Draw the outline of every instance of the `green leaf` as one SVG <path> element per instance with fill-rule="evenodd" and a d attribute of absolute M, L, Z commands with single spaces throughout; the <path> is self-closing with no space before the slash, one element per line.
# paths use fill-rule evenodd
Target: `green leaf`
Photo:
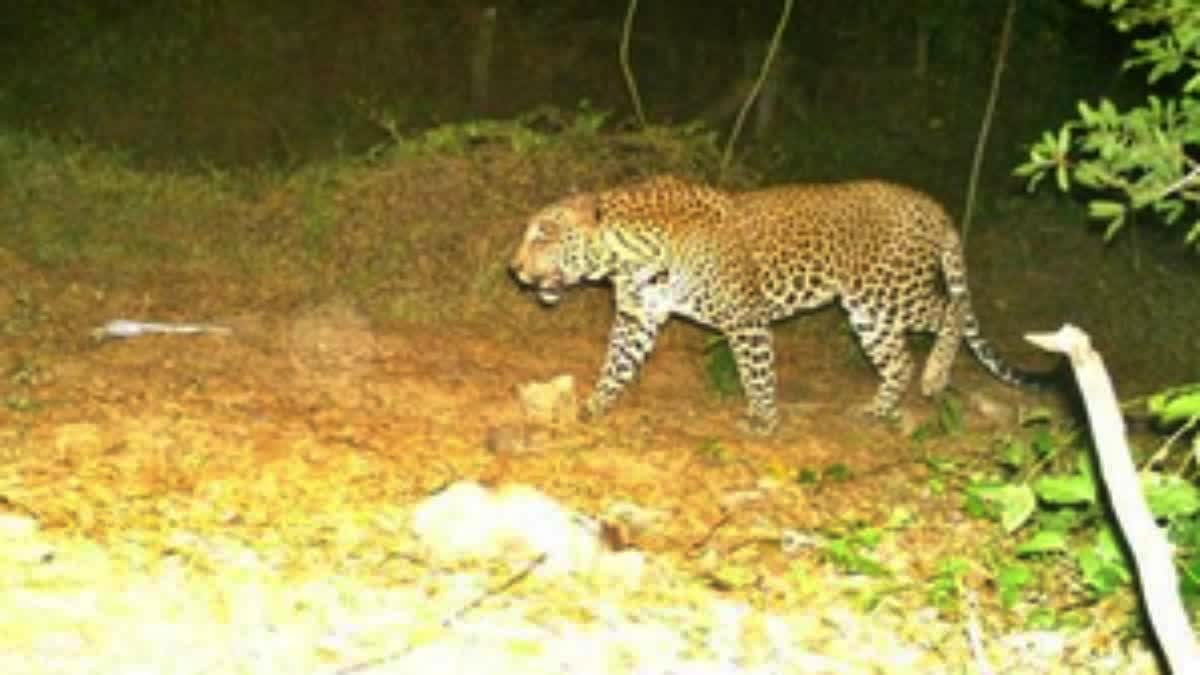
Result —
<path fill-rule="evenodd" d="M 706 382 L 711 390 L 715 392 L 720 399 L 738 396 L 741 392 L 741 383 L 737 367 L 736 360 L 728 343 L 722 336 L 712 336 L 706 341 L 703 362 L 703 369 Z"/>
<path fill-rule="evenodd" d="M 1031 193 L 1035 191 L 1047 173 L 1044 171 L 1039 171 L 1031 176 L 1026 186 L 1026 190 Z M 1200 225 L 1197 225 L 1196 230 L 1200 234 Z"/>
<path fill-rule="evenodd" d="M 1038 514 L 1038 523 L 1042 529 L 1060 532 L 1066 534 L 1071 532 L 1084 525 L 1088 517 L 1082 510 L 1075 508 L 1063 508 L 1054 510 L 1044 510 Z"/>
<path fill-rule="evenodd" d="M 1097 120 L 1097 115 L 1086 101 L 1080 100 L 1077 105 L 1077 111 L 1080 118 L 1087 126 L 1093 126 Z"/>
<path fill-rule="evenodd" d="M 1148 411 L 1166 425 L 1184 421 L 1200 416 L 1200 384 L 1195 384 L 1158 393 L 1150 397 L 1147 402 Z"/>
<path fill-rule="evenodd" d="M 1038 480 L 1034 487 L 1038 497 L 1051 504 L 1066 505 L 1093 504 L 1096 500 L 1096 490 L 1094 482 L 1089 476 L 1082 474 L 1068 474 L 1062 475 L 1046 476 Z"/>
<path fill-rule="evenodd" d="M 889 572 L 880 563 L 865 553 L 862 546 L 848 538 L 844 538 L 830 541 L 823 550 L 827 559 L 844 572 L 869 576 L 886 576 Z"/>
<path fill-rule="evenodd" d="M 1010 468 L 1017 469 L 1024 467 L 1029 460 L 1030 456 L 1029 448 L 1023 440 L 1014 438 L 1008 441 L 1001 450 L 997 459 L 1002 464 Z"/>
<path fill-rule="evenodd" d="M 1027 555 L 1057 553 L 1063 553 L 1069 550 L 1065 533 L 1049 530 L 1041 530 L 1016 548 L 1017 555 Z"/>
<path fill-rule="evenodd" d="M 1093 546 L 1080 550 L 1075 556 L 1085 583 L 1098 595 L 1102 596 L 1110 594 L 1128 583 L 1132 578 L 1131 572 L 1111 530 L 1106 529 L 1099 532 Z"/>
<path fill-rule="evenodd" d="M 1070 124 L 1061 126 L 1055 144 L 1056 155 L 1060 157 L 1064 157 L 1069 153 L 1071 140 Z"/>
<path fill-rule="evenodd" d="M 1013 607 L 1020 598 L 1021 594 L 1033 578 L 1032 572 L 1028 566 L 1020 563 L 1015 563 L 1001 568 L 995 579 L 1002 605 L 1007 609 Z"/>
<path fill-rule="evenodd" d="M 1036 510 L 1037 500 L 1032 490 L 1025 484 L 1002 484 L 998 485 L 973 485 L 968 491 L 968 497 L 973 496 L 983 501 L 990 507 L 989 512 L 997 513 L 1003 529 L 1010 534 L 1026 523 Z"/>
<path fill-rule="evenodd" d="M 1107 242 L 1111 240 L 1123 225 L 1123 220 L 1121 217 L 1110 222 L 1106 228 L 1102 238 Z"/>
<path fill-rule="evenodd" d="M 1124 555 L 1118 543 L 1118 540 L 1115 532 L 1111 527 L 1105 526 L 1096 532 L 1093 544 L 1094 550 L 1107 560 L 1116 561 L 1123 560 Z"/>
<path fill-rule="evenodd" d="M 1059 449 L 1058 444 L 1049 425 L 1038 425 L 1035 429 L 1030 440 L 1031 447 L 1035 455 L 1040 458 L 1048 457 L 1056 453 Z"/>
<path fill-rule="evenodd" d="M 1104 200 L 1093 200 L 1088 203 L 1088 213 L 1090 218 L 1097 219 L 1105 219 L 1124 218 L 1126 211 L 1126 205 L 1119 202 Z"/>
<path fill-rule="evenodd" d="M 1143 474 L 1141 483 L 1151 511 L 1156 518 L 1172 520 L 1193 515 L 1200 511 L 1200 488 L 1188 481 L 1174 475 L 1166 475 L 1156 472 Z"/>
<path fill-rule="evenodd" d="M 1035 156 L 1032 160 L 1019 165 L 1013 169 L 1013 175 L 1020 177 L 1028 177 L 1040 169 Z"/>
<path fill-rule="evenodd" d="M 1094 478 L 1092 461 L 1090 453 L 1084 452 L 1078 452 L 1075 458 L 1075 465 L 1077 473 L 1085 477 L 1094 483 Z"/>
<path fill-rule="evenodd" d="M 1032 490 L 1026 485 L 1012 486 L 1004 492 L 1004 498 L 1002 502 L 1001 523 L 1004 530 L 1009 533 L 1014 532 L 1026 522 L 1035 512 L 1037 505 L 1037 500 Z"/>

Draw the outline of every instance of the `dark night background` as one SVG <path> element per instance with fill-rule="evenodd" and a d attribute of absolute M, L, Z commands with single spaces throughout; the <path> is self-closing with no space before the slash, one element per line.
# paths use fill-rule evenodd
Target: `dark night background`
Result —
<path fill-rule="evenodd" d="M 0 122 L 127 149 L 147 164 L 293 164 L 339 152 L 360 152 L 384 138 L 370 111 L 386 111 L 404 130 L 478 117 L 506 117 L 546 104 L 574 108 L 582 101 L 625 117 L 632 111 L 616 58 L 625 2 L 464 2 L 374 1 L 257 3 L 241 1 L 21 2 L 6 12 L 0 61 Z M 810 178 L 868 174 L 900 177 L 925 174 L 925 180 L 959 191 L 981 117 L 1005 4 L 983 0 L 806 0 L 797 3 L 784 40 L 779 101 L 768 134 L 756 141 L 777 148 L 783 158 L 771 171 L 783 177 Z M 733 117 L 716 109 L 738 79 L 755 67 L 781 10 L 779 1 L 689 3 L 645 1 L 636 18 L 631 58 L 652 124 L 705 118 L 724 132 Z M 1031 139 L 1069 114 L 1080 97 L 1120 96 L 1119 64 L 1127 41 L 1110 31 L 1105 16 L 1063 0 L 1020 2 L 988 164 L 995 177 L 1005 174 Z M 482 18 L 490 6 L 496 10 L 488 97 L 472 100 L 468 65 Z M 925 72 L 917 74 L 917 44 L 927 39 Z"/>
<path fill-rule="evenodd" d="M 495 244 L 476 243 L 479 271 L 502 263 L 520 217 L 566 191 L 610 184 L 655 171 L 690 171 L 712 178 L 711 168 L 659 148 L 642 158 L 608 135 L 637 128 L 618 56 L 627 2 L 352 0 L 347 2 L 214 0 L 66 2 L 21 0 L 4 12 L 0 29 L 0 128 L 63 144 L 39 151 L 34 161 L 55 166 L 75 143 L 112 154 L 153 182 L 159 172 L 218 177 L 265 171 L 302 186 L 287 214 L 262 215 L 281 257 L 305 246 L 327 269 L 287 291 L 308 298 L 310 279 L 328 279 L 370 296 L 376 319 L 399 314 L 396 288 L 423 287 L 430 279 L 397 280 L 420 269 L 386 250 L 414 222 L 435 221 L 429 235 L 441 245 L 471 239 L 470 227 L 496 227 Z M 796 3 L 761 105 L 770 115 L 751 114 L 735 148 L 749 184 L 876 177 L 908 184 L 933 194 L 960 219 L 1008 2 L 989 0 L 804 0 Z M 1041 134 L 1075 115 L 1079 100 L 1139 101 L 1145 97 L 1144 73 L 1121 70 L 1131 39 L 1112 30 L 1107 13 L 1084 9 L 1074 0 L 1020 1 L 980 178 L 968 254 L 978 288 L 988 288 L 995 310 L 982 303 L 983 321 L 1011 337 L 1011 350 L 1027 325 L 1054 325 L 1067 317 L 1089 322 L 1119 346 L 1163 338 L 1163 310 L 1178 304 L 1147 299 L 1187 295 L 1173 271 L 1149 277 L 1151 251 L 1169 270 L 1190 269 L 1176 233 L 1160 227 L 1129 228 L 1109 246 L 1089 226 L 1081 197 L 1045 189 L 1031 197 L 1012 172 Z M 642 0 L 635 18 L 630 57 L 650 126 L 701 123 L 722 149 L 784 5 L 774 1 L 691 3 Z M 204 209 L 136 197 L 147 186 L 135 185 L 110 205 L 109 163 L 63 184 L 12 212 L 19 229 L 11 246 L 35 260 L 90 260 L 86 246 L 130 248 L 144 236 L 147 252 L 164 248 L 163 219 L 209 232 L 211 219 L 255 220 L 256 216 L 205 215 Z M 444 162 L 466 161 L 441 181 L 419 164 L 382 165 L 425 177 L 423 181 L 355 174 L 362 158 L 375 158 L 402 139 L 421 145 L 425 130 L 482 120 L 510 120 L 541 110 L 559 111 L 558 120 L 595 110 L 612 113 L 601 130 L 577 148 L 560 142 L 553 160 L 516 151 L 498 179 L 492 155 L 464 156 L 451 143 Z M 1113 361 L 1150 387 L 1172 382 L 1172 358 L 1195 359 L 1187 341 L 1163 345 L 1156 356 L 1125 349 Z M 512 292 L 505 276 L 461 283 Z M 234 179 L 238 191 L 254 195 L 271 182 Z M 155 204 L 163 214 L 130 214 L 126 202 Z M 231 231 L 222 252 L 255 245 Z M 370 212 L 357 225 L 345 203 Z M 256 195 L 259 210 L 274 210 L 271 199 Z M 385 183 L 370 199 L 357 194 Z"/>

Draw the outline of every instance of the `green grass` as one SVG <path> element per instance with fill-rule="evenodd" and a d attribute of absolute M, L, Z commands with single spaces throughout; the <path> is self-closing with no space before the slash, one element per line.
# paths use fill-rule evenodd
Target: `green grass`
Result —
<path fill-rule="evenodd" d="M 337 294 L 360 303 L 371 317 L 387 321 L 450 321 L 497 316 L 506 302 L 522 301 L 504 266 L 526 214 L 578 186 L 612 184 L 629 170 L 627 160 L 613 154 L 613 146 L 636 150 L 641 173 L 671 169 L 712 174 L 718 154 L 711 138 L 691 128 L 657 128 L 635 133 L 597 131 L 601 116 L 585 107 L 575 111 L 555 112 L 558 128 L 542 129 L 549 114 L 445 126 L 383 144 L 364 155 L 337 157 L 288 169 L 266 167 L 235 169 L 148 169 L 126 155 L 83 142 L 53 141 L 34 133 L 0 129 L 0 245 L 30 265 L 53 271 L 83 270 L 100 284 L 131 286 L 160 282 L 164 276 L 229 279 L 242 291 L 266 297 L 319 298 Z M 550 316 L 550 323 L 584 320 L 570 311 Z M 526 316 L 537 309 L 536 303 L 521 302 L 515 315 Z M 597 158 L 591 163 L 578 162 L 580 155 Z"/>
<path fill-rule="evenodd" d="M 196 248 L 200 238 L 183 242 L 171 235 L 192 224 L 200 232 L 199 224 L 217 219 L 213 216 L 228 204 L 228 192 L 218 180 L 172 173 L 147 173 L 131 167 L 127 158 L 117 153 L 101 151 L 87 144 L 54 143 L 26 132 L 0 131 L 0 183 L 3 226 L 0 242 L 38 265 L 58 266 L 84 261 L 101 264 L 135 265 L 148 261 L 204 255 Z"/>

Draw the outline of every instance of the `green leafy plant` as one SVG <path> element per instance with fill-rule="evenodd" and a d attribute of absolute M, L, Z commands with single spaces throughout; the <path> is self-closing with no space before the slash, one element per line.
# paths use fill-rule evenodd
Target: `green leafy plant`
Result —
<path fill-rule="evenodd" d="M 845 573 L 877 577 L 886 576 L 890 572 L 875 558 L 874 553 L 882 538 L 884 532 L 878 527 L 856 527 L 841 535 L 828 541 L 822 548 L 822 555 L 839 570 Z"/>
<path fill-rule="evenodd" d="M 951 392 L 945 392 L 936 399 L 937 413 L 936 417 L 921 422 L 910 435 L 910 439 L 916 443 L 933 438 L 951 436 L 962 432 L 964 427 L 963 416 L 963 408 L 961 400 Z"/>
<path fill-rule="evenodd" d="M 944 611 L 956 610 L 961 597 L 962 581 L 971 568 L 970 562 L 963 557 L 953 556 L 940 561 L 935 574 L 928 584 L 927 589 L 927 594 L 930 605 Z"/>
<path fill-rule="evenodd" d="M 1147 399 L 1147 410 L 1161 422 L 1168 425 L 1186 422 L 1190 423 L 1200 417 L 1200 383 L 1194 383 L 1158 392 Z"/>
<path fill-rule="evenodd" d="M 12 301 L 5 315 L 0 316 L 0 334 L 8 336 L 15 336 L 27 334 L 33 331 L 35 327 L 47 317 L 47 312 L 29 288 L 22 286 L 15 290 Z"/>
<path fill-rule="evenodd" d="M 820 469 L 802 468 L 796 472 L 796 482 L 805 485 L 813 485 L 825 482 L 846 482 L 853 478 L 853 471 L 844 464 L 836 463 Z"/>
<path fill-rule="evenodd" d="M 1034 573 L 1030 566 L 1021 561 L 1016 561 L 1000 566 L 995 575 L 995 580 L 998 596 L 1002 605 L 1006 608 L 1012 608 L 1019 600 L 1028 587 L 1034 580 Z"/>
<path fill-rule="evenodd" d="M 706 438 L 697 445 L 695 452 L 705 463 L 713 465 L 723 465 L 728 463 L 733 457 L 733 452 L 725 445 L 715 438 Z"/>
<path fill-rule="evenodd" d="M 967 512 L 997 520 L 1005 533 L 1017 536 L 1011 559 L 1000 563 L 995 576 L 1003 605 L 1012 606 L 1032 581 L 1037 567 L 1067 562 L 1082 588 L 1097 599 L 1126 587 L 1133 578 L 1131 563 L 1110 524 L 1088 451 L 1078 443 L 1075 434 L 1046 418 L 1041 418 L 1022 434 L 1002 441 L 999 458 L 1008 478 L 976 481 L 967 487 L 965 494 Z M 1169 535 L 1176 547 L 1176 561 L 1182 577 L 1181 589 L 1192 604 L 1200 600 L 1200 546 L 1200 487 L 1184 476 L 1148 469 L 1141 472 L 1142 488 L 1154 517 L 1167 526 Z"/>
<path fill-rule="evenodd" d="M 735 358 L 726 339 L 722 336 L 716 335 L 709 337 L 705 342 L 703 359 L 702 364 L 706 382 L 711 390 L 716 393 L 719 398 L 725 399 L 740 396 L 742 391 Z"/>
<path fill-rule="evenodd" d="M 570 126 L 571 131 L 578 134 L 594 135 L 599 133 L 605 126 L 612 115 L 611 111 L 594 108 L 588 99 L 583 99 L 579 103 Z"/>
<path fill-rule="evenodd" d="M 1193 187 L 1200 178 L 1200 161 L 1191 156 L 1200 137 L 1200 49 L 1200 6 L 1191 0 L 1080 0 L 1087 6 L 1112 10 L 1114 24 L 1121 32 L 1137 32 L 1141 37 L 1133 41 L 1134 56 L 1126 61 L 1126 68 L 1147 67 L 1147 81 L 1179 92 L 1171 97 L 1150 96 L 1144 103 L 1122 111 L 1111 100 L 1078 104 L 1078 117 L 1063 124 L 1057 131 L 1048 131 L 1031 147 L 1028 160 L 1014 171 L 1027 179 L 1031 190 L 1052 173 L 1060 190 L 1067 191 L 1075 184 L 1085 188 L 1091 197 L 1087 210 L 1092 218 L 1107 222 L 1106 238 L 1113 236 L 1137 211 L 1148 210 L 1168 225 L 1183 221 L 1192 222 L 1184 238 L 1190 243 L 1200 243 L 1200 219 L 1195 211 L 1200 192 Z"/>

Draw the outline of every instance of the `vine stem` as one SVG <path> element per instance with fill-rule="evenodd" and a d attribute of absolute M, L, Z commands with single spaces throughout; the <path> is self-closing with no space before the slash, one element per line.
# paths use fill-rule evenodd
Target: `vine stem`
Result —
<path fill-rule="evenodd" d="M 619 54 L 621 68 L 633 103 L 635 115 L 640 126 L 644 128 L 647 124 L 635 76 L 632 70 L 629 57 L 630 45 L 633 22 L 637 10 L 638 0 L 630 0 L 624 21 Z"/>
<path fill-rule="evenodd" d="M 794 3 L 793 0 L 784 0 L 784 6 L 758 75 L 739 111 L 725 148 L 720 167 L 720 177 L 723 178 L 732 157 L 732 152 L 743 127 L 747 114 L 761 91 L 776 55 Z"/>
<path fill-rule="evenodd" d="M 973 158 L 962 219 L 962 244 L 965 248 L 971 224 L 978 183 L 985 149 L 990 131 L 999 92 L 1002 75 L 1006 66 L 1007 56 L 1011 42 L 1012 27 L 1017 4 L 1016 0 L 1009 0 L 1004 19 L 986 107 Z"/>

